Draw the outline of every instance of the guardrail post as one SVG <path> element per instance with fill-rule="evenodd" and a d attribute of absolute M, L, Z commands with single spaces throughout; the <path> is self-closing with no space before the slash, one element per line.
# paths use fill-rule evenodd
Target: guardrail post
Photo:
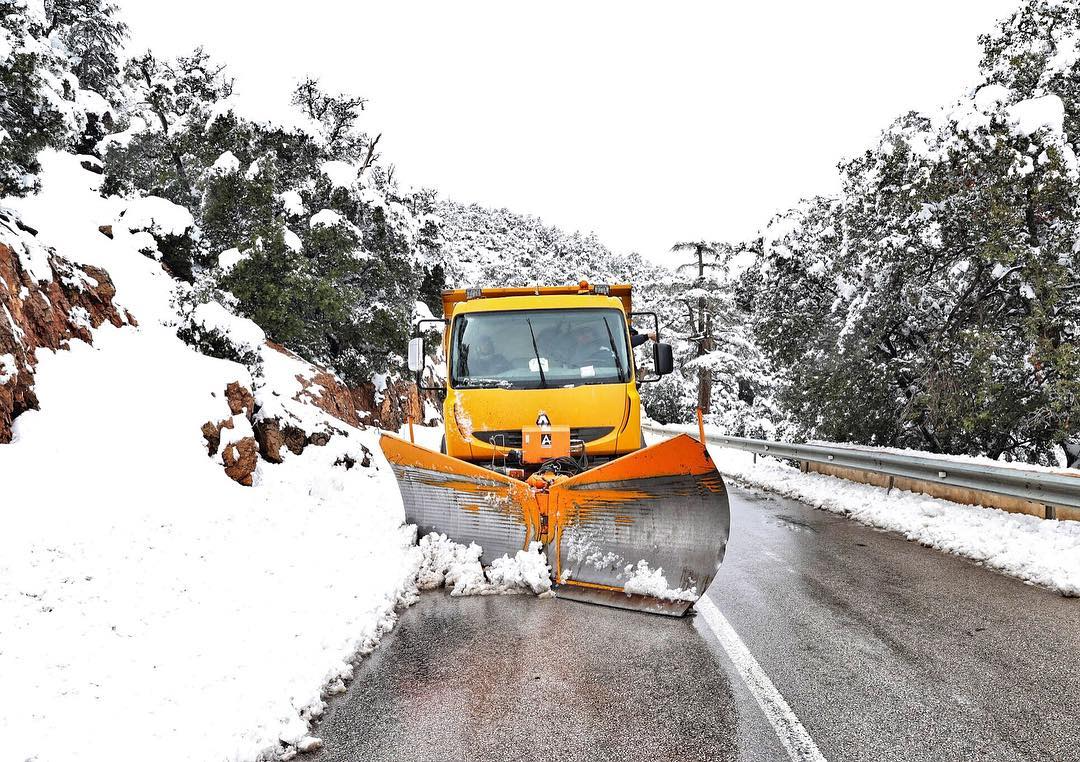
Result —
<path fill-rule="evenodd" d="M 887 495 L 890 494 L 894 486 L 894 476 L 890 475 L 888 478 Z"/>
<path fill-rule="evenodd" d="M 1056 507 L 1051 505 L 1044 505 L 1044 515 L 1045 519 L 1056 519 Z"/>

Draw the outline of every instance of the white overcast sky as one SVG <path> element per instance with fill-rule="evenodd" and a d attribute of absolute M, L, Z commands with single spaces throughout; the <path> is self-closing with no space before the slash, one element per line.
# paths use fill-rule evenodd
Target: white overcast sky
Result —
<path fill-rule="evenodd" d="M 975 82 L 979 53 L 976 37 L 1019 4 L 1019 0 L 796 0 L 656 3 L 616 2 L 371 2 L 183 0 L 119 0 L 133 31 L 132 49 L 175 55 L 199 44 L 231 67 L 242 100 L 270 114 L 285 107 L 292 84 L 302 75 L 316 75 L 330 88 L 368 97 L 363 127 L 382 134 L 383 157 L 407 184 L 433 186 L 449 197 L 534 214 L 569 230 L 594 231 L 611 246 L 660 258 L 676 239 L 736 239 L 751 236 L 774 214 L 806 196 L 838 189 L 836 163 L 870 145 L 877 132 L 902 112 L 945 104 Z"/>

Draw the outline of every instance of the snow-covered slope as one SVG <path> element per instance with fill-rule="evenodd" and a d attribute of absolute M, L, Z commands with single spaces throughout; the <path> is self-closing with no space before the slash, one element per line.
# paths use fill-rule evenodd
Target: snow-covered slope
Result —
<path fill-rule="evenodd" d="M 69 351 L 41 354 L 35 387 L 41 408 L 16 418 L 13 444 L 0 446 L 3 528 L 0 537 L 0 733 L 5 738 L 3 758 L 51 760 L 100 759 L 254 759 L 261 751 L 300 741 L 327 685 L 350 674 L 350 660 L 370 647 L 394 620 L 394 607 L 413 594 L 416 560 L 392 476 L 370 433 L 335 422 L 344 435 L 276 464 L 259 462 L 251 489 L 226 478 L 220 462 L 208 456 L 199 426 L 231 416 L 223 391 L 229 382 L 253 383 L 244 366 L 200 355 L 176 338 L 170 297 L 175 283 L 155 260 L 137 252 L 147 242 L 115 226 L 112 240 L 98 232 L 98 226 L 115 222 L 124 201 L 100 198 L 94 190 L 97 179 L 69 155 L 48 154 L 40 195 L 13 203 L 45 242 L 72 260 L 107 268 L 117 285 L 116 302 L 138 319 L 138 328 L 105 326 L 95 331 L 93 347 L 76 340 Z M 371 465 L 361 465 L 365 444 Z M 309 403 L 310 416 L 326 415 Z"/>

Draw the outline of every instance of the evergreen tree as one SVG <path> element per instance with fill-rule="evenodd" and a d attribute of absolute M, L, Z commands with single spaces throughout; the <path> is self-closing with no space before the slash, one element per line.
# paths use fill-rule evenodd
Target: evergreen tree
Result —
<path fill-rule="evenodd" d="M 44 20 L 29 12 L 25 2 L 3 0 L 0 4 L 0 195 L 22 195 L 35 189 L 40 168 L 36 155 L 45 147 L 62 145 L 67 135 L 67 120 L 56 104 L 62 95 L 50 92 L 46 78 L 53 63 L 53 53 L 45 41 Z"/>
<path fill-rule="evenodd" d="M 755 337 L 782 374 L 781 402 L 806 436 L 1053 462 L 1055 449 L 1076 440 L 1080 367 L 1077 363 L 1078 283 L 1076 213 L 1080 190 L 1071 126 L 1078 111 L 1075 97 L 1078 26 L 1077 4 L 1030 1 L 984 42 L 984 85 L 937 115 L 908 114 L 895 122 L 871 150 L 841 166 L 845 188 L 837 199 L 815 199 L 773 221 L 746 291 L 756 311 Z"/>
<path fill-rule="evenodd" d="M 118 77 L 120 72 L 119 57 L 120 47 L 128 34 L 128 26 L 119 17 L 118 8 L 114 3 L 101 0 L 47 0 L 44 4 L 46 19 L 46 36 L 56 32 L 65 45 L 72 59 L 72 68 L 81 88 L 95 92 L 107 98 L 113 97 L 119 84 Z"/>
<path fill-rule="evenodd" d="M 674 243 L 671 250 L 675 254 L 690 253 L 691 261 L 678 264 L 675 271 L 682 273 L 691 270 L 696 273 L 691 290 L 683 294 L 681 298 L 688 310 L 687 326 L 691 334 L 689 340 L 697 345 L 696 358 L 702 358 L 714 349 L 713 329 L 716 324 L 717 298 L 708 287 L 706 272 L 716 265 L 720 252 L 718 246 L 704 241 Z M 698 407 L 704 415 L 711 412 L 712 369 L 705 364 L 698 362 Z"/>

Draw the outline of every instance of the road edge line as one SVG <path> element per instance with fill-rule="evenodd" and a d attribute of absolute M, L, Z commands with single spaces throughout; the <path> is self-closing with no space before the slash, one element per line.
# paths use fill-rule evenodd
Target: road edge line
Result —
<path fill-rule="evenodd" d="M 703 596 L 695 603 L 695 608 L 722 646 L 744 683 L 759 705 L 791 760 L 795 762 L 828 762 L 799 719 L 727 619 L 707 596 Z"/>

